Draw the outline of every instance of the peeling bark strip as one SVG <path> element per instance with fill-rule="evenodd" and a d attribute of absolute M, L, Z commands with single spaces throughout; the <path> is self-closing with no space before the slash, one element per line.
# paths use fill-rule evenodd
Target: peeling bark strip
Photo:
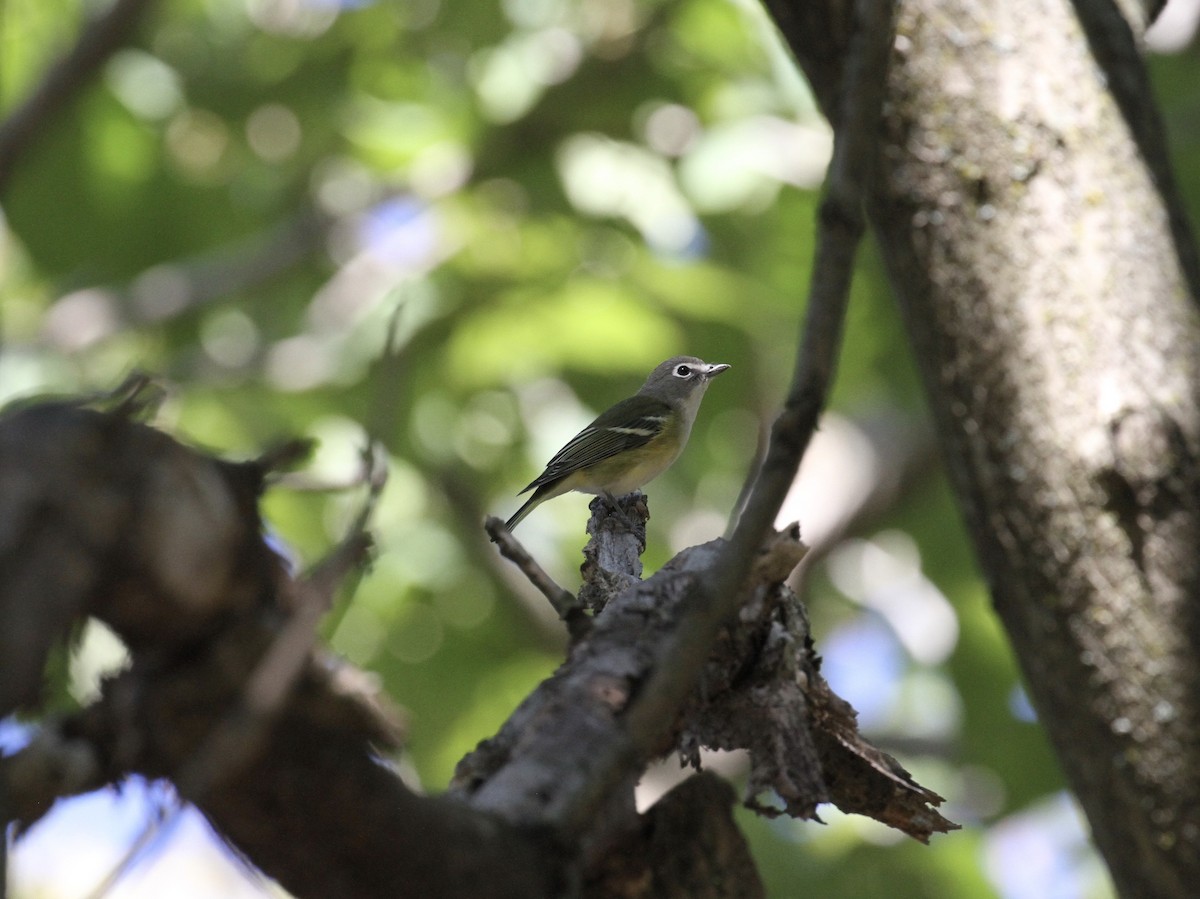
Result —
<path fill-rule="evenodd" d="M 1135 47 L 1145 14 L 1114 24 L 1115 13 L 1138 5 L 1104 0 L 898 0 L 897 34 L 870 213 L 925 382 L 946 457 L 982 566 L 1040 714 L 1122 896 L 1189 897 L 1200 880 L 1200 346 L 1195 243 L 1165 161 L 1161 129 Z M 841 73 L 832 64 L 848 43 L 835 27 L 845 2 L 767 1 L 827 111 Z M 831 28 L 810 33 L 796 27 L 796 9 Z"/>

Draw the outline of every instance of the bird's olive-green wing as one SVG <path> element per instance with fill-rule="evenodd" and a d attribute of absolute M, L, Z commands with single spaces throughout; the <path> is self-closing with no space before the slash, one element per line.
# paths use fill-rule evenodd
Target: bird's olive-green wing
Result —
<path fill-rule="evenodd" d="M 543 472 L 520 493 L 561 479 L 578 470 L 589 468 L 620 453 L 643 446 L 662 433 L 670 420 L 671 407 L 660 400 L 642 396 L 634 396 L 618 403 L 602 414 L 564 446 L 548 463 Z"/>

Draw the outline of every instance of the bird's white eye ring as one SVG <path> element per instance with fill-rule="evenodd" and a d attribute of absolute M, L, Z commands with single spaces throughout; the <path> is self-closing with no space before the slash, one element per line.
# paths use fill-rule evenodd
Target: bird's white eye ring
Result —
<path fill-rule="evenodd" d="M 676 366 L 673 373 L 677 377 L 686 379 L 691 377 L 693 374 L 693 368 L 687 364 L 681 364 Z"/>

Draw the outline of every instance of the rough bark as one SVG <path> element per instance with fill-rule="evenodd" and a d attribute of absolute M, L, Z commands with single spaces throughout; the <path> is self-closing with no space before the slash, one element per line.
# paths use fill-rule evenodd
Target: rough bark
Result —
<path fill-rule="evenodd" d="M 1122 896 L 1193 896 L 1200 869 L 1200 371 L 1194 244 L 1163 161 L 1161 133 L 1136 55 L 1133 26 L 1113 27 L 1110 3 L 1051 1 L 902 0 L 870 214 L 928 391 L 946 460 L 999 615 L 1010 634 L 1032 696 Z M 777 19 L 809 77 L 826 78 L 831 49 Z"/>

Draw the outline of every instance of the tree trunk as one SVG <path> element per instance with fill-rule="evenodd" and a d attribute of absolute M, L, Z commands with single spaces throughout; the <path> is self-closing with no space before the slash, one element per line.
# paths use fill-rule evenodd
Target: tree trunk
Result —
<path fill-rule="evenodd" d="M 952 478 L 983 570 L 1039 712 L 1123 896 L 1192 896 L 1200 876 L 1200 420 L 1200 335 L 1193 246 L 1167 170 L 1157 120 L 1129 27 L 1109 4 L 998 0 L 902 0 L 870 212 L 922 373 Z M 836 94 L 828 44 L 789 27 L 787 9 L 776 17 L 826 105 Z M 836 25 L 838 4 L 828 3 L 822 17 Z"/>

